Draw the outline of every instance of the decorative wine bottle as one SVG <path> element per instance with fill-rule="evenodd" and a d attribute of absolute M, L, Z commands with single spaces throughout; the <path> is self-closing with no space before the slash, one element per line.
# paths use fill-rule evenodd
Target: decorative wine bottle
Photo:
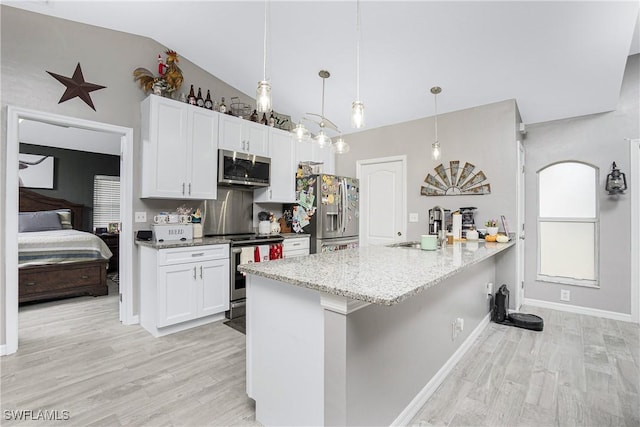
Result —
<path fill-rule="evenodd" d="M 202 96 L 201 89 L 200 87 L 198 90 L 198 94 L 196 100 L 196 105 L 200 107 L 204 107 L 204 100 Z"/>
<path fill-rule="evenodd" d="M 268 120 L 268 126 L 273 127 L 275 126 L 275 118 L 273 112 L 274 111 L 272 111 Z"/>
<path fill-rule="evenodd" d="M 191 85 L 190 90 L 188 97 L 188 103 L 192 105 L 196 105 L 196 97 L 194 93 L 194 89 L 193 85 Z"/>
<path fill-rule="evenodd" d="M 267 116 L 266 118 L 266 113 L 263 113 L 262 120 L 261 118 L 261 122 L 263 125 L 267 125 L 268 123 Z"/>
<path fill-rule="evenodd" d="M 204 108 L 211 110 L 213 109 L 213 104 L 210 93 L 210 90 L 207 90 L 207 94 L 206 98 L 204 102 Z"/>
<path fill-rule="evenodd" d="M 219 112 L 221 113 L 225 113 L 227 112 L 227 108 L 225 104 L 225 99 L 223 96 L 221 99 L 221 102 L 219 106 Z"/>

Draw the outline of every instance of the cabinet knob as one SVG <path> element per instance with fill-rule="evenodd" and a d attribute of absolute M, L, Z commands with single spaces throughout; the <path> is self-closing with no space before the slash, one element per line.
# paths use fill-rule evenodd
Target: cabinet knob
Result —
<path fill-rule="evenodd" d="M 197 278 L 196 273 L 197 275 L 196 271 L 196 267 L 194 265 L 193 270 L 193 279 L 196 279 Z"/>
<path fill-rule="evenodd" d="M 183 181 L 182 186 L 182 193 L 184 196 L 185 192 L 185 184 Z"/>
<path fill-rule="evenodd" d="M 204 267 L 200 266 L 200 277 L 202 280 L 203 276 L 203 268 Z"/>
<path fill-rule="evenodd" d="M 28 282 L 27 281 L 26 286 L 35 286 L 36 284 L 36 282 Z"/>
<path fill-rule="evenodd" d="M 193 184 L 189 183 L 188 186 L 188 194 L 191 195 L 191 185 Z"/>
<path fill-rule="evenodd" d="M 90 276 L 84 275 L 82 275 L 81 277 L 82 279 L 86 279 Z"/>

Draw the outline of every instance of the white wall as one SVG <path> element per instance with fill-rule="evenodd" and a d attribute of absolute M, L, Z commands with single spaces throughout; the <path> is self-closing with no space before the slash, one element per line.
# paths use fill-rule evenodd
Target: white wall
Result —
<path fill-rule="evenodd" d="M 606 177 L 614 160 L 622 171 L 628 174 L 630 169 L 629 145 L 625 138 L 637 138 L 640 134 L 640 113 L 639 108 L 640 90 L 640 55 L 629 56 L 617 108 L 612 112 L 530 125 L 525 143 L 527 160 L 526 175 L 526 236 L 537 236 L 537 171 L 552 163 L 567 160 L 575 160 L 592 164 L 599 168 L 599 183 L 598 192 L 600 211 L 599 259 L 600 289 L 536 281 L 537 239 L 531 238 L 526 239 L 525 298 L 572 305 L 626 314 L 631 313 L 631 267 L 630 250 L 631 246 L 630 223 L 639 219 L 631 219 L 631 199 L 630 192 L 617 198 L 608 196 L 604 189 Z M 571 301 L 567 303 L 560 301 L 560 289 L 571 290 Z"/>

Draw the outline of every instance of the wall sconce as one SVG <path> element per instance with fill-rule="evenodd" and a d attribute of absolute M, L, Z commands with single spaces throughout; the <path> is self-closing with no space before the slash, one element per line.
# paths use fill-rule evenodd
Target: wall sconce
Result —
<path fill-rule="evenodd" d="M 624 192 L 627 188 L 626 178 L 625 174 L 621 172 L 617 167 L 615 161 L 612 164 L 611 172 L 607 175 L 606 184 L 605 188 L 609 195 L 613 195 L 624 194 Z"/>

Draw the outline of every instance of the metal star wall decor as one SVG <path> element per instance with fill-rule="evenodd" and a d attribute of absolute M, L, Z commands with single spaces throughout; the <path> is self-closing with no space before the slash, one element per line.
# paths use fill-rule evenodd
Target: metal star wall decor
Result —
<path fill-rule="evenodd" d="M 49 74 L 61 83 L 66 86 L 66 90 L 59 101 L 59 104 L 73 98 L 78 97 L 81 99 L 95 111 L 96 110 L 89 94 L 90 92 L 106 88 L 105 86 L 98 85 L 86 82 L 83 76 L 80 63 L 78 63 L 76 68 L 72 77 L 68 77 L 47 71 L 48 75 Z"/>

